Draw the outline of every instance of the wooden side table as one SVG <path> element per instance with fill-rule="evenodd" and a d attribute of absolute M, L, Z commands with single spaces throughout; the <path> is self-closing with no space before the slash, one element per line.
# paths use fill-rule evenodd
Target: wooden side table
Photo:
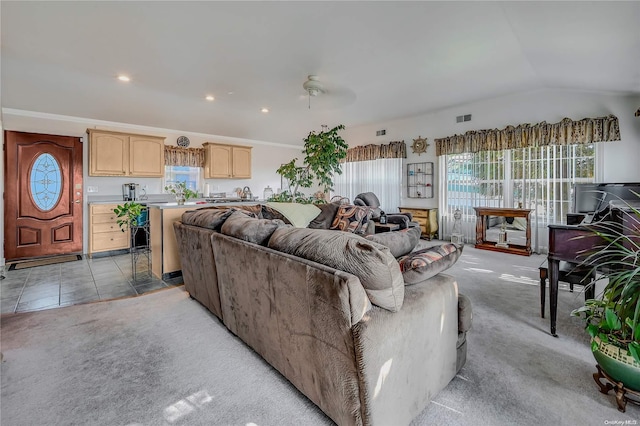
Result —
<path fill-rule="evenodd" d="M 418 222 L 421 229 L 421 237 L 430 240 L 436 236 L 438 229 L 437 208 L 427 208 L 399 207 L 400 212 L 406 212 L 411 213 L 413 217 L 412 221 Z"/>
<path fill-rule="evenodd" d="M 381 224 L 376 222 L 375 225 L 375 233 L 380 233 L 394 231 L 401 229 L 399 224 L 390 224 L 392 223 L 386 224 Z"/>

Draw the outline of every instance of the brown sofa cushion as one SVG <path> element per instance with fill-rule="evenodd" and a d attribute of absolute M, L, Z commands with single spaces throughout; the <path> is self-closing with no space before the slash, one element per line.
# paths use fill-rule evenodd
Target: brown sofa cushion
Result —
<path fill-rule="evenodd" d="M 287 228 L 278 228 L 269 239 L 268 247 L 273 249 L 320 263 L 342 271 L 350 273 L 358 277 L 372 303 L 382 308 L 395 312 L 401 308 L 404 297 L 404 288 L 399 266 L 387 247 L 367 240 L 359 236 L 348 233 L 328 230 L 303 228 Z"/>
<path fill-rule="evenodd" d="M 416 246 L 420 240 L 421 230 L 418 226 L 397 231 L 386 232 L 370 235 L 366 235 L 365 238 L 388 247 L 392 255 L 397 258 L 411 252 Z"/>
<path fill-rule="evenodd" d="M 331 226 L 330 229 L 337 230 L 359 234 L 365 234 L 371 215 L 371 208 L 367 207 L 350 205 L 341 205 L 338 209 Z"/>
<path fill-rule="evenodd" d="M 458 259 L 462 252 L 463 246 L 449 243 L 438 246 L 434 246 L 411 253 L 398 259 L 399 264 L 401 269 L 405 284 L 415 284 L 423 281 L 451 267 Z"/>
<path fill-rule="evenodd" d="M 206 208 L 204 209 L 185 211 L 182 216 L 182 223 L 186 225 L 191 225 L 210 229 L 220 231 L 220 228 L 229 216 L 233 213 L 234 209 L 212 209 Z"/>
<path fill-rule="evenodd" d="M 266 246 L 269 239 L 274 231 L 278 228 L 283 226 L 287 226 L 282 220 L 276 219 L 271 220 L 254 218 L 247 215 L 247 213 L 242 211 L 234 211 L 223 224 L 220 233 L 227 235 L 246 241 Z"/>
<path fill-rule="evenodd" d="M 321 211 L 321 213 L 309 223 L 308 228 L 313 229 L 329 229 L 332 224 L 340 205 L 339 203 L 328 203 L 324 204 L 320 204 L 316 205 Z"/>

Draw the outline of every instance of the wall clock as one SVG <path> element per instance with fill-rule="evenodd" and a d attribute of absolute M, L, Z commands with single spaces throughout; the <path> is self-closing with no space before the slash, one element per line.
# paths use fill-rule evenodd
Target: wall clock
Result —
<path fill-rule="evenodd" d="M 412 147 L 413 153 L 418 153 L 419 155 L 422 153 L 426 152 L 427 148 L 429 145 L 427 142 L 427 138 L 421 138 L 421 136 L 417 137 L 419 138 L 413 139 L 413 142 Z"/>
<path fill-rule="evenodd" d="M 188 147 L 190 143 L 190 141 L 188 137 L 184 136 L 181 136 L 177 138 L 177 145 L 181 147 Z"/>

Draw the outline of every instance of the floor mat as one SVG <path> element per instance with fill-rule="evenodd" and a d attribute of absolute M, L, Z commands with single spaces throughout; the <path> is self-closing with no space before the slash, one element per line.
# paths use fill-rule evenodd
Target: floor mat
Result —
<path fill-rule="evenodd" d="M 69 262 L 73 261 L 82 260 L 82 255 L 65 255 L 61 256 L 24 261 L 11 264 L 8 269 L 9 271 L 18 270 L 39 266 L 49 265 L 53 264 Z"/>

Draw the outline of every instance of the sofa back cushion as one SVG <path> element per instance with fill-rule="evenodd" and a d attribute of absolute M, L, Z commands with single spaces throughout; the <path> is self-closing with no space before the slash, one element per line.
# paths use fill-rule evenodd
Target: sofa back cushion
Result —
<path fill-rule="evenodd" d="M 332 224 L 340 205 L 339 203 L 331 202 L 333 203 L 319 204 L 317 206 L 322 212 L 309 223 L 308 228 L 313 229 L 329 229 Z"/>
<path fill-rule="evenodd" d="M 393 312 L 397 311 L 401 308 L 404 297 L 404 282 L 397 262 L 387 247 L 349 233 L 318 229 L 298 228 L 280 228 L 274 231 L 268 243 L 270 248 L 329 266 L 335 269 L 351 273 L 359 278 L 372 304 Z"/>
<path fill-rule="evenodd" d="M 403 229 L 398 231 L 386 232 L 370 235 L 366 235 L 365 238 L 369 240 L 383 245 L 389 248 L 392 255 L 397 258 L 411 252 L 417 245 L 420 239 L 421 232 L 421 228 L 417 227 Z"/>
<path fill-rule="evenodd" d="M 206 208 L 204 209 L 185 211 L 182 216 L 182 223 L 186 225 L 191 225 L 218 231 L 227 218 L 233 213 L 234 209 L 212 209 Z"/>
<path fill-rule="evenodd" d="M 246 241 L 266 246 L 269 239 L 274 231 L 278 228 L 284 226 L 288 226 L 282 220 L 276 219 L 269 220 L 267 219 L 260 219 L 248 216 L 245 212 L 238 211 L 234 211 L 227 219 L 222 226 L 220 232 L 227 235 Z"/>

